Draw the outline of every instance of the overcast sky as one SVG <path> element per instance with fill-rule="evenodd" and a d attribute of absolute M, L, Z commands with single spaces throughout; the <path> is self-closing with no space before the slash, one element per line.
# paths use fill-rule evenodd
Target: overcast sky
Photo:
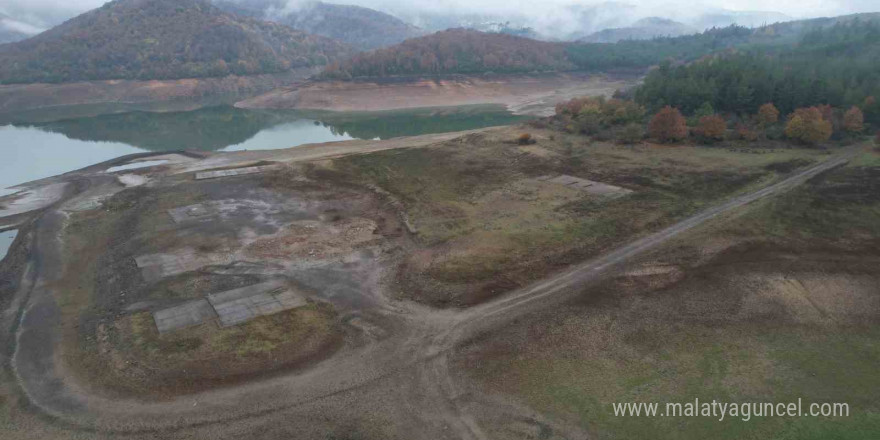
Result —
<path fill-rule="evenodd" d="M 880 11 L 880 0 L 670 0 L 666 1 L 638 0 L 623 0 L 623 2 L 635 5 L 641 9 L 662 11 L 664 16 L 675 19 L 677 14 L 687 14 L 699 8 L 698 4 L 706 8 L 722 8 L 734 10 L 771 10 L 800 18 L 836 15 L 858 12 L 873 12 Z M 586 5 L 600 1 L 554 0 L 349 0 L 336 0 L 329 3 L 349 3 L 394 12 L 417 8 L 434 11 L 443 10 L 453 10 L 473 12 L 495 12 L 532 14 L 549 12 L 553 5 L 560 6 L 571 4 Z M 37 25 L 46 25 L 66 19 L 105 3 L 105 0 L 0 0 L 0 12 L 22 20 L 27 20 Z"/>

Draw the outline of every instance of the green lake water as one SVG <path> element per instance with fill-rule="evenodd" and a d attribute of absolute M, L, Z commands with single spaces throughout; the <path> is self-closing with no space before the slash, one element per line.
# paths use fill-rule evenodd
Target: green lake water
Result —
<path fill-rule="evenodd" d="M 219 106 L 192 111 L 159 113 L 135 112 L 89 117 L 72 118 L 48 122 L 16 122 L 0 126 L 0 194 L 12 192 L 4 189 L 14 185 L 70 171 L 131 153 L 185 150 L 220 151 L 278 149 L 313 143 L 357 139 L 379 139 L 464 130 L 515 123 L 525 119 L 497 106 L 478 106 L 370 113 L 346 113 L 246 110 L 227 106 Z"/>

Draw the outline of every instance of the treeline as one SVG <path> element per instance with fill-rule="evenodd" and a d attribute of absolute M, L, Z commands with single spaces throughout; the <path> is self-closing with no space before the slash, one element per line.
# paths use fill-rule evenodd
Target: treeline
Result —
<path fill-rule="evenodd" d="M 486 33 L 465 29 L 452 29 L 424 37 L 409 39 L 396 46 L 358 55 L 347 61 L 330 65 L 323 74 L 326 78 L 345 79 L 356 77 L 377 77 L 399 75 L 445 74 L 497 72 L 502 73 L 517 73 L 539 71 L 558 71 L 571 70 L 576 67 L 568 59 L 564 45 L 534 40 L 501 33 Z"/>
<path fill-rule="evenodd" d="M 720 50 L 751 44 L 767 44 L 782 41 L 780 36 L 768 32 L 764 29 L 754 30 L 739 26 L 734 25 L 724 28 L 711 29 L 699 34 L 677 37 L 665 37 L 646 40 L 628 40 L 615 43 L 580 43 L 568 45 L 567 52 L 570 60 L 581 70 L 603 71 L 616 69 L 645 68 L 668 60 L 683 61 L 690 61 Z"/>
<path fill-rule="evenodd" d="M 635 93 L 635 99 L 641 104 L 655 110 L 668 105 L 690 114 L 707 105 L 719 112 L 738 114 L 755 113 L 764 103 L 771 102 L 784 114 L 792 113 L 795 109 L 821 105 L 843 108 L 866 105 L 866 98 L 873 96 L 880 97 L 880 25 L 874 22 L 861 22 L 857 21 L 808 31 L 796 46 L 782 50 L 754 49 L 731 54 L 719 54 L 689 65 L 674 67 L 666 63 L 648 75 L 644 83 Z M 880 117 L 874 104 L 869 102 L 865 110 L 869 118 Z"/>
<path fill-rule="evenodd" d="M 848 109 L 836 108 L 826 105 L 798 108 L 785 117 L 773 103 L 764 103 L 755 113 L 723 116 L 717 113 L 707 104 L 687 117 L 677 108 L 666 105 L 650 115 L 644 107 L 631 100 L 615 98 L 607 101 L 604 97 L 584 97 L 557 104 L 555 116 L 550 120 L 556 127 L 567 132 L 588 135 L 597 140 L 614 141 L 625 144 L 633 144 L 643 141 L 646 137 L 662 143 L 676 143 L 690 140 L 706 144 L 727 141 L 747 143 L 763 140 L 789 141 L 807 145 L 821 144 L 835 137 L 839 140 L 856 140 L 862 137 L 868 129 L 862 108 L 854 105 Z"/>
<path fill-rule="evenodd" d="M 283 72 L 293 68 L 325 65 L 332 61 L 351 55 L 353 51 L 349 46 L 327 38 L 314 36 L 280 25 L 227 14 L 203 0 L 115 0 L 71 20 L 36 37 L 21 42 L 0 46 L 0 83 L 65 82 L 87 80 L 126 79 L 165 79 L 214 77 L 232 74 L 244 75 Z"/>

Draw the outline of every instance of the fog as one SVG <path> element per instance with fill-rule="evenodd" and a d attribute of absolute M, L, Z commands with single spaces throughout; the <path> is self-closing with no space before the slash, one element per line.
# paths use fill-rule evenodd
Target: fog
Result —
<path fill-rule="evenodd" d="M 875 12 L 880 10 L 877 0 L 777 0 L 771 3 L 764 0 L 675 0 L 664 2 L 645 0 L 628 0 L 621 2 L 562 0 L 442 0 L 419 1 L 407 0 L 337 0 L 329 3 L 343 3 L 359 5 L 390 13 L 418 25 L 430 25 L 430 20 L 440 16 L 467 17 L 472 20 L 490 20 L 509 21 L 516 26 L 529 26 L 542 33 L 563 34 L 570 32 L 599 30 L 594 28 L 625 26 L 640 18 L 658 16 L 697 26 L 701 23 L 700 16 L 728 11 L 769 11 L 781 13 L 791 18 L 802 18 L 838 15 L 859 12 Z M 49 27 L 102 4 L 105 0 L 0 0 L 0 13 L 36 27 Z M 309 0 L 290 0 L 282 10 L 289 11 L 295 10 Z M 232 0 L 240 3 L 254 0 Z"/>

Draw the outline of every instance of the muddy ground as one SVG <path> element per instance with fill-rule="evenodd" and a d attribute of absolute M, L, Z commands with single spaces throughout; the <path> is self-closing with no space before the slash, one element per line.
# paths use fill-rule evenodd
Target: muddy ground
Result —
<path fill-rule="evenodd" d="M 780 400 L 802 392 L 806 398 L 851 399 L 861 415 L 837 425 L 757 424 L 755 428 L 722 425 L 722 436 L 807 433 L 872 432 L 874 343 L 878 304 L 875 181 L 875 152 L 768 149 L 759 154 L 717 148 L 656 146 L 622 147 L 522 126 L 413 138 L 317 145 L 282 151 L 124 158 L 62 177 L 73 184 L 63 200 L 32 213 L 2 269 L 4 367 L 0 390 L 0 429 L 11 438 L 347 438 L 390 439 L 641 438 L 686 430 L 697 436 L 719 429 L 714 424 L 619 420 L 608 415 L 608 399 L 720 397 Z M 271 281 L 299 300 L 294 307 L 224 327 L 218 317 L 160 334 L 154 312 Z M 165 164 L 117 175 L 105 173 L 110 166 L 161 157 Z M 527 129 L 538 143 L 520 146 L 513 141 Z M 257 171 L 223 178 L 210 173 L 220 169 Z"/>

